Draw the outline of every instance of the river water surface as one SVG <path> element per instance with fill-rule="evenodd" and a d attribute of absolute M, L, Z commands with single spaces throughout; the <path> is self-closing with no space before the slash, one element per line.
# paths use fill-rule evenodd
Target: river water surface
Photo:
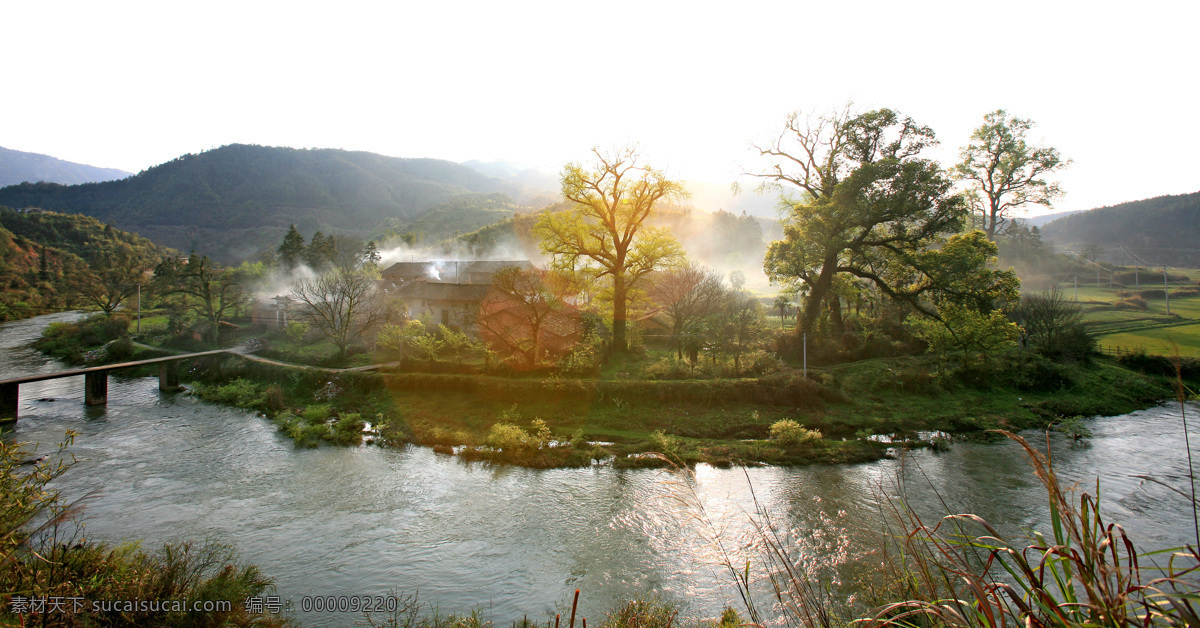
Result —
<path fill-rule="evenodd" d="M 738 605 L 738 596 L 720 565 L 714 534 L 733 551 L 749 536 L 753 497 L 819 552 L 833 543 L 829 529 L 844 529 L 847 538 L 863 537 L 874 528 L 881 494 L 894 494 L 897 479 L 902 477 L 909 501 L 933 516 L 943 512 L 939 499 L 953 511 L 978 513 L 1009 534 L 1046 527 L 1045 499 L 1016 445 L 956 443 L 949 453 L 915 451 L 901 461 L 791 468 L 717 469 L 700 464 L 693 479 L 665 470 L 616 471 L 610 468 L 535 470 L 465 462 L 418 447 L 387 449 L 377 447 L 297 449 L 261 415 L 204 402 L 180 393 L 159 393 L 156 378 L 110 379 L 107 407 L 84 407 L 82 376 L 21 386 L 20 421 L 5 438 L 52 448 L 68 429 L 79 432 L 72 450 L 79 462 L 56 483 L 71 498 L 89 495 L 84 518 L 88 537 L 112 541 L 142 539 L 148 548 L 166 541 L 211 538 L 234 545 L 245 559 L 276 580 L 279 595 L 300 608 L 303 596 L 415 593 L 444 612 L 478 609 L 501 626 L 525 615 L 541 621 L 564 608 L 573 589 L 582 588 L 581 615 L 598 619 L 616 602 L 652 591 L 683 605 L 685 616 L 716 616 L 725 604 Z M 1052 438 L 1056 468 L 1062 477 L 1092 490 L 1099 476 L 1106 515 L 1126 526 L 1141 550 L 1179 546 L 1193 538 L 1192 515 L 1184 499 L 1163 487 L 1132 476 L 1148 475 L 1186 491 L 1187 459 L 1178 405 L 1167 405 L 1127 415 L 1089 420 L 1094 437 L 1083 447 Z M 0 378 L 58 370 L 63 366 L 27 347 L 47 323 L 73 316 L 58 314 L 0 325 Z M 354 625 L 360 615 L 297 612 L 303 625 Z M 1200 406 L 1190 405 L 1190 417 L 1200 417 Z"/>

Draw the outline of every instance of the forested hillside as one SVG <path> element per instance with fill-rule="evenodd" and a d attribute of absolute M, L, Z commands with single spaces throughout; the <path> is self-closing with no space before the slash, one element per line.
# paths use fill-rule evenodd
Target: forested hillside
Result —
<path fill-rule="evenodd" d="M 1110 247 L 1123 243 L 1135 254 L 1151 263 L 1191 267 L 1200 265 L 1200 192 L 1182 195 L 1164 196 L 1076 213 L 1056 220 L 1041 228 L 1042 238 L 1053 243 L 1083 245 L 1095 244 Z M 1110 259 L 1114 262 L 1125 263 L 1122 259 Z"/>
<path fill-rule="evenodd" d="M 87 216 L 49 212 L 27 213 L 0 207 L 0 321 L 26 317 L 88 303 L 87 294 L 94 294 L 103 269 L 116 266 L 118 271 L 133 276 L 140 270 L 150 267 L 163 256 L 175 253 L 134 234 L 121 231 Z"/>
<path fill-rule="evenodd" d="M 379 243 L 400 240 L 410 244 L 431 243 L 478 230 L 511 219 L 516 209 L 515 203 L 505 193 L 488 194 L 465 194 L 430 209 L 415 220 L 409 222 L 396 218 L 388 218 L 365 238 Z"/>
<path fill-rule="evenodd" d="M 89 216 L 48 211 L 26 212 L 0 207 L 0 225 L 15 236 L 32 241 L 39 245 L 50 247 L 73 254 L 91 264 L 123 247 L 135 250 L 140 257 L 158 258 L 179 253 L 171 249 L 160 246 L 141 236 L 115 228 Z"/>
<path fill-rule="evenodd" d="M 31 207 L 86 214 L 177 249 L 201 251 L 224 261 L 235 261 L 255 254 L 279 240 L 291 223 L 306 231 L 321 230 L 333 234 L 364 235 L 389 218 L 407 224 L 432 208 L 467 193 L 517 195 L 519 185 L 487 177 L 465 166 L 437 159 L 403 159 L 368 153 L 329 149 L 304 150 L 243 145 L 231 145 L 197 154 L 189 154 L 120 181 L 69 186 L 27 183 L 0 189 L 0 206 Z"/>
<path fill-rule="evenodd" d="M 27 182 L 50 182 L 62 184 L 74 184 L 121 179 L 130 176 L 131 173 L 116 169 L 97 167 L 65 161 L 51 156 L 9 149 L 0 147 L 0 187 Z"/>

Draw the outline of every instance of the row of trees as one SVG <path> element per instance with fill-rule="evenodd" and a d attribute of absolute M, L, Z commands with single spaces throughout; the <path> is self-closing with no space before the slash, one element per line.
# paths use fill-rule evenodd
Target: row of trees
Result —
<path fill-rule="evenodd" d="M 937 142 L 933 130 L 888 108 L 858 113 L 848 109 L 816 117 L 790 116 L 777 140 L 758 149 L 767 167 L 749 174 L 780 193 L 784 210 L 784 237 L 768 246 L 763 267 L 772 281 L 803 300 L 796 332 L 810 334 L 821 315 L 829 313 L 840 330 L 842 294 L 865 293 L 898 303 L 929 320 L 917 330 L 931 345 L 987 348 L 1013 340 L 1019 330 L 1001 311 L 1018 299 L 1016 273 L 991 269 L 997 249 L 993 241 L 1010 226 L 1012 212 L 1031 204 L 1048 205 L 1062 191 L 1044 178 L 1069 164 L 1052 148 L 1030 146 L 1025 138 L 1033 123 L 999 110 L 988 114 L 960 155 L 962 160 L 950 173 L 925 155 Z M 649 226 L 656 203 L 681 197 L 682 187 L 655 169 L 640 164 L 633 148 L 606 155 L 596 151 L 594 165 L 567 164 L 562 176 L 562 192 L 571 207 L 542 216 L 534 230 L 554 269 L 588 283 L 604 281 L 608 291 L 601 296 L 611 309 L 612 351 L 626 351 L 629 304 L 657 270 L 667 271 L 652 288 L 679 339 L 726 295 L 719 279 L 683 264 L 683 250 L 666 230 Z M 982 232 L 963 233 L 974 210 Z M 972 185 L 966 192 L 955 188 L 961 181 Z"/>
<path fill-rule="evenodd" d="M 767 248 L 763 266 L 771 280 L 802 300 L 796 332 L 810 334 L 823 316 L 838 330 L 842 329 L 842 301 L 897 304 L 926 318 L 917 331 L 933 346 L 988 347 L 1011 340 L 1016 330 L 1000 311 L 1018 298 L 1016 274 L 989 268 L 997 249 L 992 240 L 1005 230 L 1010 212 L 1026 204 L 1047 203 L 1061 191 L 1042 177 L 1066 165 L 1054 150 L 1028 146 L 1024 138 L 1032 124 L 999 111 L 988 115 L 952 173 L 924 155 L 937 141 L 931 129 L 887 108 L 857 114 L 847 109 L 819 117 L 790 116 L 779 138 L 758 150 L 768 164 L 753 176 L 780 193 L 785 208 L 784 237 Z M 613 352 L 627 351 L 631 303 L 652 302 L 669 324 L 680 356 L 717 337 L 737 361 L 750 330 L 761 326 L 762 306 L 743 293 L 736 277 L 731 289 L 714 273 L 687 263 L 682 247 L 666 229 L 651 225 L 656 206 L 684 196 L 683 186 L 640 162 L 636 150 L 629 148 L 607 155 L 595 150 L 592 165 L 567 164 L 562 175 L 563 205 L 538 217 L 533 232 L 551 263 L 545 272 L 500 272 L 478 318 L 480 330 L 492 343 L 537 365 L 550 337 L 542 332 L 557 319 L 589 309 L 607 312 Z M 278 250 L 280 268 L 290 273 L 305 266 L 315 272 L 292 281 L 289 296 L 300 304 L 300 314 L 343 352 L 389 316 L 387 305 L 375 288 L 377 248 L 315 233 L 308 245 L 293 225 Z M 205 257 L 165 259 L 154 272 L 162 294 L 179 295 L 215 330 L 229 311 L 245 302 L 246 269 L 220 269 Z M 140 281 L 127 273 L 145 265 L 115 258 L 90 284 L 104 286 L 92 300 L 105 311 L 116 309 Z M 974 202 L 983 232 L 963 233 Z M 974 196 L 955 191 L 956 180 L 977 183 Z"/>
<path fill-rule="evenodd" d="M 345 267 L 366 264 L 375 265 L 382 258 L 374 241 L 363 244 L 358 239 L 327 236 L 320 231 L 314 232 L 309 243 L 305 245 L 304 238 L 292 223 L 277 251 L 279 267 L 286 272 L 292 272 L 304 265 L 315 272 L 321 272 L 333 267 Z"/>

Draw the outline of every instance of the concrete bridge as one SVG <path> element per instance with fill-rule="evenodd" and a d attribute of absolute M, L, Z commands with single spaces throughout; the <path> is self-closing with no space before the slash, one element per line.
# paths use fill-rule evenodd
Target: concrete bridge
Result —
<path fill-rule="evenodd" d="M 217 350 L 177 355 L 42 374 L 32 375 L 0 381 L 0 422 L 16 421 L 19 403 L 19 388 L 21 384 L 80 375 L 84 375 L 85 401 L 86 405 L 103 405 L 107 404 L 108 371 L 154 364 L 159 364 L 159 389 L 165 391 L 174 391 L 179 389 L 179 362 L 200 357 L 222 354 L 240 354 L 232 349 Z"/>

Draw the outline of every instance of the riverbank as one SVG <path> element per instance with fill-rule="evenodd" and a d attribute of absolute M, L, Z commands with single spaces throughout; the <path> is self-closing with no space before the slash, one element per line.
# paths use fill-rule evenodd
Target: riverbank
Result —
<path fill-rule="evenodd" d="M 1101 357 L 1085 363 L 1059 364 L 1015 353 L 968 367 L 946 368 L 927 358 L 870 360 L 817 371 L 807 381 L 794 371 L 738 380 L 645 381 L 555 378 L 525 379 L 488 376 L 400 372 L 320 374 L 293 367 L 276 367 L 229 357 L 193 370 L 194 391 L 203 398 L 260 410 L 301 446 L 323 442 L 355 444 L 364 433 L 368 442 L 393 446 L 411 443 L 433 447 L 437 452 L 538 468 L 611 464 L 620 468 L 703 463 L 793 465 L 871 461 L 886 456 L 896 445 L 945 447 L 952 438 L 993 439 L 989 430 L 1043 428 L 1064 418 L 1118 415 L 1151 406 L 1173 395 L 1170 379 L 1163 374 L 1141 372 L 1117 360 Z M 820 433 L 816 438 L 788 441 L 772 437 L 771 427 L 784 420 Z"/>
<path fill-rule="evenodd" d="M 966 364 L 942 363 L 930 356 L 875 359 L 812 370 L 809 378 L 783 365 L 756 379 L 633 379 L 621 372 L 604 378 L 531 377 L 412 372 L 392 365 L 372 372 L 288 364 L 246 356 L 221 356 L 198 361 L 181 375 L 199 398 L 260 411 L 299 446 L 376 444 L 395 447 L 410 443 L 432 447 L 441 454 L 537 468 L 607 465 L 626 468 L 705 463 L 721 466 L 737 464 L 795 465 L 876 461 L 898 446 L 947 446 L 953 438 L 992 439 L 989 430 L 1043 428 L 1064 418 L 1117 415 L 1148 407 L 1173 395 L 1168 369 L 1147 356 L 1097 357 L 1083 362 L 1057 363 L 1032 354 L 1013 352 Z M 64 359 L 100 361 L 154 356 L 156 350 L 123 340 L 101 343 L 119 323 L 99 321 L 75 326 L 53 325 L 37 346 Z M 772 436 L 772 426 L 789 421 L 806 430 L 804 439 Z M 100 341 L 104 354 L 86 347 Z"/>

